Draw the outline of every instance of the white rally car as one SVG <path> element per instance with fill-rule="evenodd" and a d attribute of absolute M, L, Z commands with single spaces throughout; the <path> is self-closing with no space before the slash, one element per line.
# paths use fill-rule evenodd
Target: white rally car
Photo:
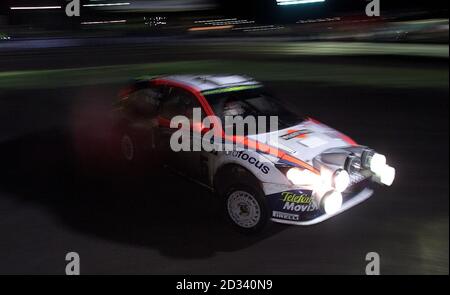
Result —
<path fill-rule="evenodd" d="M 125 162 L 134 163 L 140 162 L 149 157 L 184 176 L 210 189 L 223 200 L 223 207 L 227 217 L 236 228 L 245 233 L 254 233 L 262 230 L 270 221 L 296 225 L 312 225 L 325 220 L 348 209 L 369 198 L 373 192 L 370 188 L 372 182 L 391 186 L 395 177 L 395 169 L 386 164 L 386 157 L 367 147 L 359 145 L 345 135 L 311 118 L 302 119 L 288 111 L 278 101 L 267 94 L 262 84 L 248 77 L 232 75 L 174 75 L 154 78 L 141 78 L 121 92 L 117 110 L 118 149 Z M 278 116 L 279 130 L 266 134 L 248 133 L 243 140 L 244 148 L 237 148 L 232 151 L 188 151 L 174 152 L 170 145 L 170 137 L 178 130 L 170 127 L 170 121 L 176 116 L 192 117 L 193 108 L 201 108 L 202 116 L 214 116 L 221 118 L 228 114 L 243 116 Z M 193 134 L 201 134 L 204 130 L 194 130 Z M 256 147 L 250 146 L 248 142 L 257 142 Z"/>

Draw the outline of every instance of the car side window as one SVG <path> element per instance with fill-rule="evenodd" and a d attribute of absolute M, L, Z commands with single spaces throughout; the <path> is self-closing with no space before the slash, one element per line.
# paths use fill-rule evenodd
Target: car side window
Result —
<path fill-rule="evenodd" d="M 166 100 L 162 104 L 160 114 L 163 117 L 167 119 L 171 119 L 176 116 L 182 115 L 192 119 L 193 112 L 193 108 L 201 108 L 196 98 L 190 93 L 186 91 L 177 88 L 173 88 L 168 90 L 168 96 Z"/>
<path fill-rule="evenodd" d="M 132 94 L 129 99 L 129 107 L 132 112 L 138 115 L 144 116 L 148 117 L 149 116 L 155 115 L 158 109 L 160 103 L 161 95 L 160 91 L 155 88 L 148 88 L 139 90 Z"/>

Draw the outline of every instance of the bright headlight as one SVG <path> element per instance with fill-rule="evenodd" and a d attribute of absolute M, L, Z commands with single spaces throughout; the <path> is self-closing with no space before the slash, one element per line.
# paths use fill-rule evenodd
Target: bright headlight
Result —
<path fill-rule="evenodd" d="M 336 171 L 333 177 L 333 185 L 336 190 L 337 191 L 342 193 L 343 192 L 347 189 L 350 184 L 350 177 L 347 171 L 343 170 L 339 170 L 337 171 Z"/>
<path fill-rule="evenodd" d="M 391 186 L 395 179 L 396 174 L 396 170 L 392 167 L 388 165 L 387 164 L 386 157 L 381 154 L 375 153 L 372 155 L 368 155 L 367 158 L 367 162 L 370 169 L 376 176 L 377 181 L 388 186 Z"/>
<path fill-rule="evenodd" d="M 298 168 L 292 168 L 287 171 L 286 175 L 287 177 L 293 184 L 298 185 L 313 185 L 317 184 L 320 179 L 318 175 L 308 170 L 302 170 Z"/>
<path fill-rule="evenodd" d="M 381 170 L 382 172 L 386 165 L 386 158 L 385 156 L 381 154 L 375 153 L 371 158 L 369 161 L 369 164 L 370 170 L 376 174 L 380 174 Z"/>
<path fill-rule="evenodd" d="M 385 166 L 379 174 L 380 180 L 380 182 L 388 186 L 390 186 L 393 184 L 396 174 L 396 169 L 390 166 L 386 165 Z"/>
<path fill-rule="evenodd" d="M 322 202 L 323 210 L 324 210 L 326 214 L 334 214 L 340 210 L 342 206 L 343 200 L 342 194 L 341 193 L 336 191 L 333 191 L 328 193 L 323 197 Z"/>

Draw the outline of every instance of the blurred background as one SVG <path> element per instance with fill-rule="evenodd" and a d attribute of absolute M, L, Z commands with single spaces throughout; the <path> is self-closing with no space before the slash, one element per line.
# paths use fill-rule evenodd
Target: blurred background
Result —
<path fill-rule="evenodd" d="M 246 60 L 263 56 L 277 58 L 308 56 L 388 56 L 448 58 L 448 10 L 444 1 L 380 1 L 381 16 L 370 17 L 366 15 L 366 7 L 372 1 L 364 0 L 212 0 L 123 0 L 79 0 L 80 16 L 66 16 L 67 5 L 75 3 L 67 0 L 7 0 L 0 3 L 0 56 L 0 67 L 6 70 L 73 67 L 76 60 L 76 66 L 126 65 L 127 74 L 151 74 L 170 73 L 170 69 L 149 72 L 144 70 L 133 71 L 145 61 L 204 61 L 232 55 Z M 43 82 L 24 76 L 4 76 L 3 84 L 19 83 L 23 87 L 34 81 L 41 86 L 56 86 L 50 79 Z M 114 72 L 104 72 L 104 79 L 113 78 Z M 66 76 L 59 76 L 60 83 L 68 83 Z M 86 77 L 78 77 L 78 83 L 86 83 Z M 9 59 L 11 51 L 17 55 Z"/>
<path fill-rule="evenodd" d="M 367 17 L 366 8 L 370 1 L 358 0 L 81 0 L 80 17 L 67 17 L 65 10 L 68 0 L 1 0 L 0 5 L 0 274 L 63 274 L 65 265 L 64 256 L 69 251 L 77 251 L 81 257 L 83 273 L 170 274 L 232 273 L 237 274 L 364 274 L 366 253 L 374 251 L 381 255 L 381 274 L 448 274 L 449 249 L 448 190 L 449 89 L 448 85 L 449 29 L 447 1 L 380 0 L 380 17 Z M 393 187 L 377 189 L 375 197 L 345 213 L 314 227 L 283 227 L 258 237 L 242 237 L 229 230 L 208 195 L 196 186 L 163 171 L 158 179 L 127 177 L 117 172 L 109 155 L 111 148 L 108 139 L 112 125 L 110 115 L 117 93 L 134 77 L 161 75 L 174 73 L 229 73 L 250 75 L 263 82 L 294 111 L 314 117 L 386 155 L 399 174 Z"/>
<path fill-rule="evenodd" d="M 340 40 L 409 41 L 446 42 L 448 26 L 448 10 L 444 1 L 382 1 L 381 5 L 382 13 L 381 17 L 370 18 L 365 15 L 365 8 L 369 1 L 361 0 L 310 0 L 306 1 L 258 0 L 239 1 L 235 0 L 113 0 L 80 0 L 80 17 L 67 17 L 65 10 L 69 0 L 5 0 L 0 5 L 0 29 L 4 40 L 7 36 L 12 40 L 20 38 L 75 37 L 128 36 L 132 35 L 147 36 L 218 36 L 222 37 L 245 36 L 283 36 L 305 40 Z"/>

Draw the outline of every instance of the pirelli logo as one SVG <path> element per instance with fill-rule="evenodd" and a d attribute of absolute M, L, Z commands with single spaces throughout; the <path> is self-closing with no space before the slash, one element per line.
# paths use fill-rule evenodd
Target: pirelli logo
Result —
<path fill-rule="evenodd" d="M 288 220 L 295 221 L 299 221 L 299 215 L 295 214 L 291 214 L 277 211 L 273 211 L 273 218 Z"/>

